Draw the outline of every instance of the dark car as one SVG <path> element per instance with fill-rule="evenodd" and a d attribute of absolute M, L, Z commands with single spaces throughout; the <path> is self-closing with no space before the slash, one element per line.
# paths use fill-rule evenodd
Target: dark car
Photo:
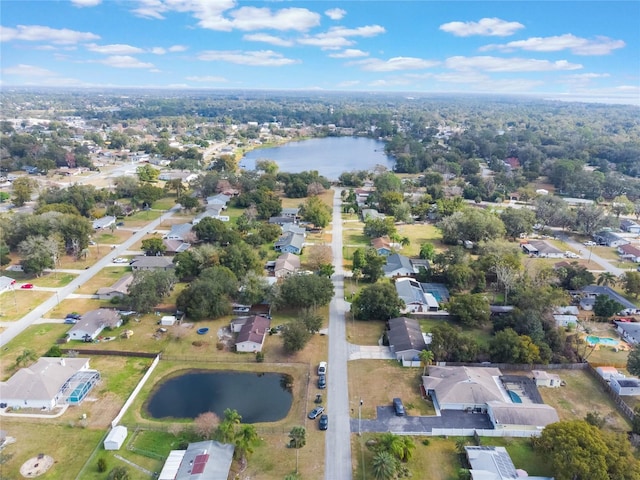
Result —
<path fill-rule="evenodd" d="M 323 406 L 319 406 L 315 408 L 309 413 L 308 418 L 313 420 L 314 419 L 316 418 L 324 412 L 324 408 Z"/>
<path fill-rule="evenodd" d="M 328 416 L 327 414 L 323 414 L 320 416 L 319 423 L 319 429 L 322 430 L 327 430 L 328 428 Z"/>
<path fill-rule="evenodd" d="M 66 318 L 78 320 L 82 317 L 81 316 L 79 313 L 72 312 L 74 313 L 68 313 L 66 316 Z"/>
<path fill-rule="evenodd" d="M 400 398 L 394 398 L 393 401 L 393 407 L 396 415 L 399 416 L 404 416 L 405 414 L 405 410 L 402 402 Z"/>
<path fill-rule="evenodd" d="M 118 222 L 117 221 L 116 226 L 121 227 L 119 226 L 123 226 L 125 225 L 124 222 L 120 221 L 122 222 Z"/>
<path fill-rule="evenodd" d="M 325 375 L 321 375 L 318 377 L 317 386 L 320 389 L 325 389 L 326 387 L 326 377 Z"/>

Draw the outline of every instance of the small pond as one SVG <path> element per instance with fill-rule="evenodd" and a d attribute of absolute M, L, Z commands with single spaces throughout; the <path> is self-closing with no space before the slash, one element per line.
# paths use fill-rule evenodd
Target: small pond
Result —
<path fill-rule="evenodd" d="M 224 410 L 228 408 L 237 410 L 242 417 L 242 423 L 254 423 L 278 421 L 286 417 L 292 404 L 291 377 L 285 374 L 273 373 L 223 372 L 198 371 L 189 371 L 169 379 L 159 385 L 152 394 L 146 405 L 146 410 L 151 417 L 157 419 L 170 417 L 177 418 L 195 418 L 202 413 L 212 411 L 220 418 L 224 418 Z"/>

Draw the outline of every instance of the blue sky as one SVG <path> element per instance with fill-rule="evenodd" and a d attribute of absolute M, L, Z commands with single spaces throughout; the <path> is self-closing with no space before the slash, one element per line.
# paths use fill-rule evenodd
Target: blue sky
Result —
<path fill-rule="evenodd" d="M 444 93 L 500 93 L 537 95 L 548 98 L 640 104 L 640 1 L 501 1 L 493 2 L 372 0 L 330 1 L 142 0 L 43 0 L 2 0 L 0 22 L 1 86 L 118 87 L 423 92 Z"/>

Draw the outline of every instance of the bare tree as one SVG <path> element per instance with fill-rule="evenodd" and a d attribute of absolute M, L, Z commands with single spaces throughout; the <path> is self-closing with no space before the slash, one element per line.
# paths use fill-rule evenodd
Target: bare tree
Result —
<path fill-rule="evenodd" d="M 307 247 L 308 259 L 308 264 L 311 269 L 315 271 L 322 265 L 328 264 L 332 264 L 332 251 L 330 246 L 326 245 L 312 245 Z"/>
<path fill-rule="evenodd" d="M 206 440 L 212 439 L 215 433 L 220 422 L 219 417 L 215 413 L 211 412 L 206 412 L 197 416 L 194 420 L 194 432 L 199 436 Z"/>
<path fill-rule="evenodd" d="M 498 281 L 498 283 L 502 285 L 504 289 L 504 304 L 507 305 L 508 294 L 518 283 L 520 281 L 521 275 L 519 271 L 507 265 L 502 265 L 499 264 L 493 267 L 493 269 L 496 274 Z"/>

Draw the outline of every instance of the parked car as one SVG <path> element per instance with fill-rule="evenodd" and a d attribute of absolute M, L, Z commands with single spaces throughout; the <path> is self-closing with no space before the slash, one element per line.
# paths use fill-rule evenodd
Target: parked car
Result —
<path fill-rule="evenodd" d="M 323 362 L 320 362 L 318 368 L 318 375 L 325 375 L 327 372 L 327 362 Z"/>
<path fill-rule="evenodd" d="M 98 244 L 94 241 L 92 240 L 91 239 L 88 243 L 88 244 L 93 246 Z"/>
<path fill-rule="evenodd" d="M 73 313 L 68 313 L 66 316 L 66 318 L 70 318 L 73 319 L 78 320 L 82 317 L 81 316 L 80 314 L 76 312 L 71 312 Z"/>
<path fill-rule="evenodd" d="M 126 225 L 123 223 L 125 222 L 120 221 L 122 222 L 117 222 L 116 225 L 118 227 Z"/>
<path fill-rule="evenodd" d="M 325 389 L 326 387 L 326 375 L 321 375 L 318 377 L 317 386 L 320 389 Z"/>
<path fill-rule="evenodd" d="M 592 241 L 587 241 L 583 243 L 586 246 L 595 246 L 597 245 L 596 242 Z"/>
<path fill-rule="evenodd" d="M 113 263 L 129 263 L 129 260 L 125 258 L 120 257 L 113 259 Z"/>
<path fill-rule="evenodd" d="M 309 413 L 308 418 L 313 420 L 314 419 L 316 418 L 324 412 L 324 408 L 323 406 L 320 406 L 316 407 Z"/>
<path fill-rule="evenodd" d="M 34 285 L 30 283 L 26 283 L 20 286 L 21 289 L 33 289 L 34 287 Z"/>
<path fill-rule="evenodd" d="M 319 429 L 322 430 L 327 430 L 328 428 L 328 416 L 327 414 L 323 414 L 320 416 L 319 425 Z"/>
<path fill-rule="evenodd" d="M 78 320 L 76 319 L 67 317 L 64 321 L 65 324 L 76 324 Z"/>
<path fill-rule="evenodd" d="M 396 415 L 399 416 L 404 416 L 405 414 L 405 410 L 402 402 L 400 398 L 394 398 L 393 401 L 393 407 Z"/>

